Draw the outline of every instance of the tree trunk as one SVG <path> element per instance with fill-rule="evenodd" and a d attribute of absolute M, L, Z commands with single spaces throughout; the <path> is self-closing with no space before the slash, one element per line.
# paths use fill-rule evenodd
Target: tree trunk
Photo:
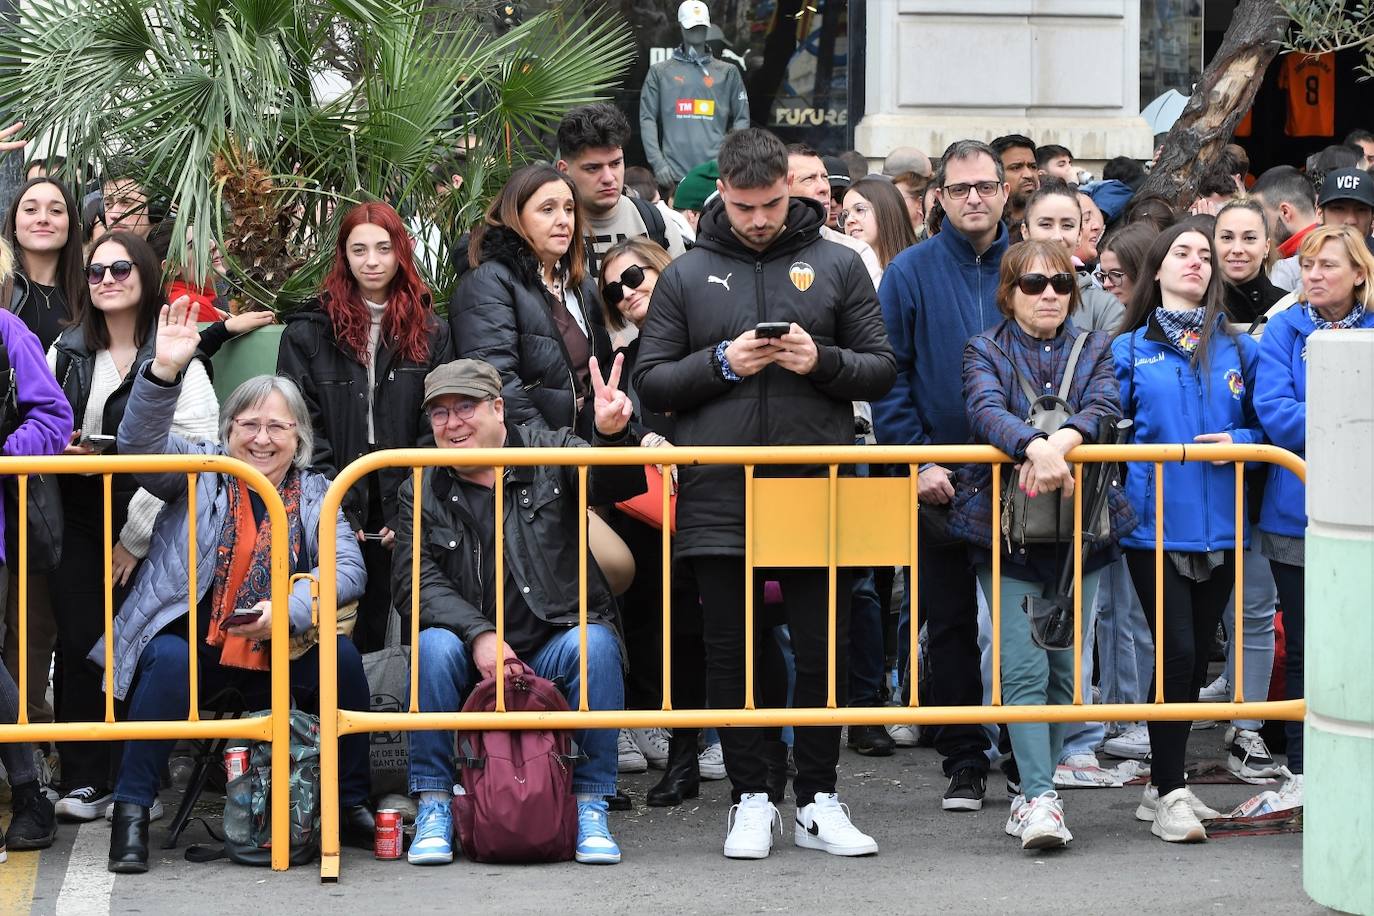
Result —
<path fill-rule="evenodd" d="M 1175 206 L 1186 207 L 1195 199 L 1200 178 L 1231 138 L 1237 125 L 1250 109 L 1268 65 L 1282 48 L 1282 40 L 1289 21 L 1278 0 L 1240 0 L 1216 56 L 1209 62 L 1183 112 L 1169 132 L 1151 174 L 1139 190 L 1140 195 L 1155 193 L 1174 202 Z"/>

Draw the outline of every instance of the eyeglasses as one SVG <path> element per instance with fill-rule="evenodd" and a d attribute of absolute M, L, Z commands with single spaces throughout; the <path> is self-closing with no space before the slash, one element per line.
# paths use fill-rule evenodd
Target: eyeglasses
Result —
<path fill-rule="evenodd" d="M 619 281 L 608 283 L 602 289 L 603 298 L 608 306 L 615 307 L 623 300 L 627 289 L 638 289 L 645 280 L 645 271 L 653 268 L 636 265 L 625 269 L 622 273 Z"/>
<path fill-rule="evenodd" d="M 851 217 L 857 219 L 863 218 L 873 212 L 871 205 L 861 203 L 855 205 L 854 208 L 841 210 L 838 216 L 837 223 L 842 228 L 846 226 Z"/>
<path fill-rule="evenodd" d="M 1017 283 L 1018 288 L 1024 293 L 1032 296 L 1041 294 L 1045 289 L 1047 285 L 1052 287 L 1055 293 L 1062 295 L 1068 295 L 1075 287 L 1075 277 L 1072 273 L 1061 272 L 1048 277 L 1042 274 L 1034 273 L 1025 274 L 1018 278 Z"/>
<path fill-rule="evenodd" d="M 89 285 L 98 285 L 103 281 L 106 271 L 110 273 L 115 281 L 122 282 L 129 277 L 135 266 L 132 261 L 120 259 L 115 261 L 108 265 L 96 262 L 89 264 L 86 269 L 87 280 Z"/>
<path fill-rule="evenodd" d="M 1001 186 L 1000 182 L 992 181 L 981 181 L 972 184 L 964 183 L 945 185 L 941 189 L 948 197 L 958 200 L 967 198 L 971 190 L 975 190 L 980 198 L 988 198 L 995 194 Z"/>
<path fill-rule="evenodd" d="M 236 419 L 232 421 L 238 430 L 250 439 L 256 439 L 262 431 L 266 429 L 269 440 L 279 442 L 285 439 L 297 426 L 296 422 L 273 421 L 265 422 L 253 419 Z"/>
<path fill-rule="evenodd" d="M 478 406 L 486 401 L 467 400 L 459 402 L 455 407 L 434 407 L 427 412 L 432 425 L 445 426 L 454 418 L 463 421 L 469 421 L 475 414 Z"/>
<path fill-rule="evenodd" d="M 1105 288 L 1108 284 L 1108 280 L 1114 286 L 1121 286 L 1127 275 L 1124 270 L 1117 269 L 1107 271 L 1099 270 L 1094 272 L 1093 277 Z"/>

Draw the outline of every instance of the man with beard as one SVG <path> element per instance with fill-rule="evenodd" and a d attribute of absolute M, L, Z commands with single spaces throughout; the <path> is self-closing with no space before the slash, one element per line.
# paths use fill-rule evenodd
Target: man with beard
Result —
<path fill-rule="evenodd" d="M 1010 240 L 1014 243 L 1021 240 L 1017 228 L 1024 220 L 1025 207 L 1030 196 L 1040 187 L 1040 177 L 1037 163 L 1035 143 L 1025 136 L 1012 134 L 1000 137 L 992 141 L 991 147 L 1000 159 L 1009 191 L 1006 211 L 1003 215 L 1008 225 L 1016 235 Z"/>

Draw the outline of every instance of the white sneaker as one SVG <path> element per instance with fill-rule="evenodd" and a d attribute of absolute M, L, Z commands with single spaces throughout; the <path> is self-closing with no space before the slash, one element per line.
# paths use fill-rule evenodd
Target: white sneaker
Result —
<path fill-rule="evenodd" d="M 1157 787 L 1153 784 L 1147 784 L 1142 795 L 1142 799 L 1135 813 L 1136 819 L 1145 822 L 1152 822 L 1156 820 L 1156 813 L 1160 801 Z M 1216 818 L 1221 816 L 1220 812 L 1212 809 L 1201 801 L 1188 786 L 1168 794 L 1171 796 L 1179 792 L 1186 793 L 1190 808 L 1195 818 L 1201 820 Z"/>
<path fill-rule="evenodd" d="M 648 763 L 629 729 L 620 729 L 618 739 L 618 773 L 642 773 L 648 771 Z"/>
<path fill-rule="evenodd" d="M 1277 792 L 1280 805 L 1276 810 L 1284 810 L 1301 807 L 1304 803 L 1304 774 L 1291 774 L 1284 768 L 1287 778 Z"/>
<path fill-rule="evenodd" d="M 632 738 L 644 757 L 649 767 L 656 769 L 666 769 L 669 752 L 669 730 L 662 728 L 650 728 L 629 730 Z"/>
<path fill-rule="evenodd" d="M 698 756 L 698 766 L 700 779 L 711 781 L 725 779 L 727 774 L 724 765 L 722 748 L 718 741 L 705 747 Z"/>
<path fill-rule="evenodd" d="M 1030 800 L 1024 805 L 1020 835 L 1023 850 L 1035 850 L 1065 847 L 1073 838 L 1064 821 L 1062 802 L 1057 792 L 1051 791 Z"/>
<path fill-rule="evenodd" d="M 1257 731 L 1242 729 L 1232 726 L 1227 729 L 1225 740 L 1228 749 L 1227 768 L 1232 774 L 1243 780 L 1261 782 L 1271 777 L 1281 775 L 1281 769 L 1272 757 L 1262 737 Z"/>
<path fill-rule="evenodd" d="M 1009 816 L 1004 828 L 1005 834 L 1018 838 L 1022 835 L 1025 824 L 1025 817 L 1029 810 L 1029 804 L 1023 795 L 1017 794 L 1012 797 L 1010 804 Z"/>
<path fill-rule="evenodd" d="M 1123 783 L 1117 777 L 1102 767 L 1094 754 L 1077 754 L 1065 757 L 1057 766 L 1053 776 L 1053 783 L 1058 788 L 1081 788 L 1085 789 L 1102 788 L 1119 788 Z"/>
<path fill-rule="evenodd" d="M 821 850 L 837 856 L 859 856 L 876 854 L 879 848 L 873 838 L 859 831 L 851 822 L 847 806 L 840 803 L 836 794 L 815 793 L 813 803 L 797 808 L 794 832 L 794 842 L 798 847 Z"/>
<path fill-rule="evenodd" d="M 1191 725 L 1191 731 L 1200 731 L 1214 729 L 1219 724 L 1217 720 L 1194 720 Z"/>
<path fill-rule="evenodd" d="M 55 803 L 55 815 L 59 820 L 72 821 L 94 821 L 101 817 L 106 807 L 112 804 L 113 798 L 110 790 L 87 786 L 70 791 Z"/>
<path fill-rule="evenodd" d="M 1148 729 L 1144 723 L 1137 723 L 1119 735 L 1104 742 L 1102 749 L 1106 754 L 1117 758 L 1142 760 L 1149 756 L 1151 750 Z"/>
<path fill-rule="evenodd" d="M 1151 827 L 1152 834 L 1167 842 L 1182 843 L 1192 843 L 1206 841 L 1207 834 L 1194 808 L 1195 799 L 1186 787 L 1177 789 L 1158 799 Z"/>
<path fill-rule="evenodd" d="M 775 822 L 781 833 L 781 817 L 775 806 L 770 802 L 766 793 L 746 793 L 741 795 L 740 802 L 732 807 L 728 819 L 728 832 L 723 849 L 724 857 L 738 859 L 763 859 L 769 855 L 773 841 L 773 830 Z"/>
<path fill-rule="evenodd" d="M 160 799 L 156 799 L 150 809 L 150 821 L 156 821 L 161 819 L 164 815 L 164 808 Z M 104 819 L 108 821 L 112 821 L 114 803 L 112 802 L 104 808 Z"/>
<path fill-rule="evenodd" d="M 1199 702 L 1228 702 L 1232 696 L 1232 688 L 1224 673 L 1223 674 L 1218 676 L 1215 680 L 1201 689 L 1199 695 Z"/>
<path fill-rule="evenodd" d="M 904 748 L 913 748 L 919 745 L 919 727 L 914 725 L 889 725 L 885 728 L 896 746 Z"/>

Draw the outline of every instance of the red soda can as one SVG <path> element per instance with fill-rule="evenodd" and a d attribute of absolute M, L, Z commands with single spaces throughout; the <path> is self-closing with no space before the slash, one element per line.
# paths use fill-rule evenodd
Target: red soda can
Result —
<path fill-rule="evenodd" d="M 249 749 L 245 746 L 238 746 L 225 749 L 224 760 L 227 780 L 233 780 L 245 774 L 249 764 Z"/>
<path fill-rule="evenodd" d="M 374 855 L 377 860 L 395 860 L 401 858 L 403 850 L 403 820 L 401 812 L 396 809 L 381 809 L 375 813 Z"/>

